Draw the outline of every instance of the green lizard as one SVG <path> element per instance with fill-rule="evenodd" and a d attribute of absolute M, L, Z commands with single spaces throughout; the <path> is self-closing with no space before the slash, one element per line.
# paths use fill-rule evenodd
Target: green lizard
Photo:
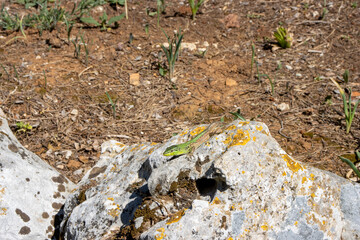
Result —
<path fill-rule="evenodd" d="M 220 130 L 219 127 L 220 122 L 217 122 L 210 125 L 203 131 L 198 134 L 193 138 L 187 142 L 176 145 L 173 145 L 169 147 L 164 151 L 163 155 L 166 156 L 177 156 L 190 153 L 194 151 L 197 148 L 203 143 L 209 139 L 214 132 L 218 132 Z"/>

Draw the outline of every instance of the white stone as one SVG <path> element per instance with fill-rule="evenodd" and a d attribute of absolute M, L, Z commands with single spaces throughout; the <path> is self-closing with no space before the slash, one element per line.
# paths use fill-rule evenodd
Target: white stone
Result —
<path fill-rule="evenodd" d="M 288 155 L 272 137 L 266 125 L 259 122 L 248 122 L 234 121 L 199 147 L 191 154 L 174 157 L 166 157 L 161 155 L 167 147 L 187 141 L 207 126 L 203 125 L 183 131 L 163 144 L 146 143 L 123 147 L 120 152 L 116 153 L 116 142 L 104 143 L 102 148 L 107 146 L 99 161 L 84 177 L 66 202 L 64 209 L 65 217 L 61 225 L 65 239 L 105 239 L 111 235 L 110 229 L 131 224 L 131 220 L 135 220 L 134 227 L 143 231 L 139 239 L 301 239 L 356 239 L 360 234 L 360 186 L 336 175 L 298 162 Z M 164 220 L 157 222 L 147 222 L 143 219 L 132 219 L 137 208 L 143 209 L 151 204 L 151 214 Z M 80 203 L 78 199 L 81 194 L 87 197 Z M 84 186 L 92 186 L 81 192 Z M 90 185 L 96 181 L 96 186 Z"/>
<path fill-rule="evenodd" d="M 284 66 L 289 70 L 292 70 L 293 69 L 292 66 L 288 65 Z"/>
<path fill-rule="evenodd" d="M 286 103 L 282 103 L 278 105 L 277 108 L 278 110 L 283 111 L 291 109 L 290 108 L 288 104 Z"/>
<path fill-rule="evenodd" d="M 15 137 L 8 126 L 4 113 L 0 110 L 0 239 L 8 240 L 17 239 L 50 239 L 54 233 L 53 219 L 60 209 L 70 191 L 74 188 L 74 184 L 33 153 L 24 148 Z"/>

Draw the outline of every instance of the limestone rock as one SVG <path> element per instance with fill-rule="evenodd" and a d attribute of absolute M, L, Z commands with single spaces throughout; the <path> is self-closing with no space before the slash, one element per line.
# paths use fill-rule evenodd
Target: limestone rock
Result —
<path fill-rule="evenodd" d="M 308 166 L 296 161 L 282 150 L 272 136 L 264 123 L 234 121 L 218 134 L 214 135 L 191 154 L 172 158 L 161 155 L 166 147 L 186 141 L 207 127 L 202 126 L 181 133 L 162 145 L 154 145 L 149 143 L 127 146 L 114 141 L 103 143 L 101 159 L 91 171 L 87 173 L 80 183 L 79 188 L 67 200 L 64 208 L 65 216 L 61 226 L 65 239 L 110 239 L 114 237 L 132 237 L 136 239 L 295 239 L 360 239 L 360 186 L 334 174 Z"/>
<path fill-rule="evenodd" d="M 15 239 L 50 239 L 54 233 L 54 223 L 61 218 L 62 211 L 59 211 L 65 201 L 65 199 L 74 186 L 72 182 L 67 179 L 34 154 L 23 147 L 17 140 L 8 126 L 4 113 L 0 110 L 0 239 L 8 240 Z"/>

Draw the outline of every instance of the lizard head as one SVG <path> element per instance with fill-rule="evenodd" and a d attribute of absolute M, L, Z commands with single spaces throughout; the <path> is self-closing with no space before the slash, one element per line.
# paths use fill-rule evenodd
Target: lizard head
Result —
<path fill-rule="evenodd" d="M 176 156 L 189 153 L 191 150 L 191 146 L 189 144 L 185 145 L 179 144 L 181 145 L 173 145 L 169 147 L 164 151 L 163 155 L 166 156 Z"/>

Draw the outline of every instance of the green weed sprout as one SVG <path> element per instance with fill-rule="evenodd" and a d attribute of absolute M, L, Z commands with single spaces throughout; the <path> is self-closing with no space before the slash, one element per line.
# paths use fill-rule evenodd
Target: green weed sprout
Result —
<path fill-rule="evenodd" d="M 292 39 L 291 34 L 289 34 L 287 29 L 282 27 L 279 27 L 273 34 L 277 42 L 280 46 L 281 47 L 285 49 L 286 48 L 290 48 L 292 43 Z"/>
<path fill-rule="evenodd" d="M 22 122 L 22 121 L 18 122 L 17 121 L 16 125 L 18 129 L 17 132 L 21 132 L 26 133 L 24 132 L 29 131 L 33 128 L 32 127 L 30 124 Z"/>
<path fill-rule="evenodd" d="M 192 13 L 192 19 L 195 20 L 196 14 L 200 6 L 201 6 L 204 1 L 205 0 L 198 0 L 196 4 L 195 1 L 196 0 L 188 0 Z"/>
<path fill-rule="evenodd" d="M 8 78 L 8 81 L 10 79 L 10 75 L 4 66 L 0 63 L 0 65 L 3 69 L 6 74 L 7 74 Z"/>
<path fill-rule="evenodd" d="M 43 4 L 39 4 L 40 6 L 40 11 L 38 15 L 34 14 L 33 17 L 40 35 L 42 35 L 43 30 L 53 31 L 55 28 L 58 22 L 63 21 L 65 15 L 65 11 L 60 5 L 60 3 L 56 3 L 54 7 L 48 8 L 47 5 L 47 1 L 43 1 L 45 2 Z"/>
<path fill-rule="evenodd" d="M 343 100 L 343 107 L 345 116 L 346 124 L 346 133 L 349 133 L 354 116 L 360 100 L 358 100 L 355 104 L 354 108 L 352 108 L 351 103 L 351 98 L 352 92 L 350 87 L 349 92 L 349 100 L 347 100 L 344 89 L 342 89 L 338 83 L 333 79 L 331 77 L 331 80 L 334 84 L 339 90 Z"/>
<path fill-rule="evenodd" d="M 165 0 L 157 0 L 157 27 L 161 26 L 159 25 L 160 19 L 160 13 L 163 13 L 165 10 Z"/>
<path fill-rule="evenodd" d="M 71 20 L 70 20 L 65 16 L 64 15 L 64 20 L 66 27 L 67 33 L 68 43 L 70 43 L 70 38 L 71 32 L 73 28 L 73 26 L 75 22 Z"/>
<path fill-rule="evenodd" d="M 179 32 L 174 34 L 174 38 L 172 39 L 170 39 L 163 29 L 162 30 L 166 37 L 169 45 L 167 49 L 164 45 L 160 45 L 163 50 L 166 56 L 168 64 L 170 80 L 173 78 L 175 63 L 177 61 L 181 44 L 181 42 L 183 38 L 183 34 L 181 34 L 181 30 L 180 28 Z"/>
<path fill-rule="evenodd" d="M 116 104 L 118 99 L 114 101 L 116 102 L 114 103 L 111 97 L 107 91 L 105 92 L 110 102 L 112 108 L 113 114 L 113 118 L 116 119 Z"/>
<path fill-rule="evenodd" d="M 196 4 L 195 1 L 196 0 L 189 0 L 189 4 L 191 9 L 192 17 L 193 20 L 195 20 L 195 18 L 196 14 L 199 9 L 199 8 L 204 1 L 205 0 L 198 0 Z"/>
<path fill-rule="evenodd" d="M 108 17 L 105 11 L 102 16 L 100 18 L 100 22 L 96 21 L 93 17 L 81 17 L 80 20 L 81 21 L 87 24 L 91 24 L 97 26 L 95 27 L 99 27 L 100 26 L 102 31 L 107 30 L 108 26 L 109 28 L 111 24 L 115 23 L 116 26 L 117 22 L 124 18 L 125 14 L 125 13 L 122 14 L 117 16 L 111 17 L 108 21 Z"/>
<path fill-rule="evenodd" d="M 75 40 L 72 40 L 72 44 L 73 43 L 75 49 L 74 50 L 74 57 L 78 59 L 79 59 L 81 50 L 81 44 L 78 43 L 78 36 L 76 36 Z"/>
<path fill-rule="evenodd" d="M 350 166 L 357 176 L 359 179 L 360 177 L 360 172 L 354 164 L 354 163 L 349 160 L 349 159 L 339 156 L 338 156 L 342 161 L 346 163 Z M 355 152 L 358 159 L 360 159 L 360 153 L 357 151 Z"/>
<path fill-rule="evenodd" d="M 246 120 L 241 114 L 241 110 L 239 109 L 238 108 L 236 112 L 228 112 L 234 116 L 234 120 L 239 119 L 243 121 L 247 121 Z"/>

